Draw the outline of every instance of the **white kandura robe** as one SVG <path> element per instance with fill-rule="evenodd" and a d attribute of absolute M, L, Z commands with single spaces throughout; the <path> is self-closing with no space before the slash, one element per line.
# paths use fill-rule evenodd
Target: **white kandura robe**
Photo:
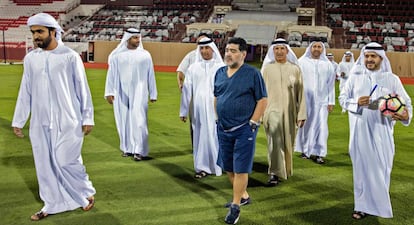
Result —
<path fill-rule="evenodd" d="M 337 73 L 339 74 L 339 79 L 340 83 L 339 86 L 339 90 L 341 91 L 345 85 L 346 82 L 349 76 L 349 74 L 354 64 L 353 62 L 340 62 L 339 64 Z M 346 75 L 342 76 L 344 77 L 340 76 L 342 72 Z"/>
<path fill-rule="evenodd" d="M 44 205 L 41 211 L 51 214 L 72 210 L 81 207 L 85 207 L 89 204 L 86 198 L 94 195 L 96 192 L 89 179 L 82 161 L 81 151 L 84 135 L 82 131 L 82 125 L 94 125 L 92 100 L 82 60 L 76 52 L 63 45 L 60 45 L 52 51 L 45 51 L 40 48 L 35 49 L 26 55 L 24 59 L 24 70 L 15 110 L 12 126 L 22 128 L 31 115 L 29 132 L 39 186 L 39 193 Z"/>
<path fill-rule="evenodd" d="M 195 49 L 186 54 L 186 55 L 182 60 L 178 66 L 177 69 L 177 71 L 179 71 L 183 73 L 184 73 L 185 76 L 191 64 L 192 65 L 195 61 L 196 55 L 196 49 Z"/>
<path fill-rule="evenodd" d="M 151 56 L 147 50 L 140 49 L 130 50 L 118 53 L 111 58 L 107 75 L 105 91 L 105 96 L 114 96 L 113 106 L 116 125 L 120 140 L 120 148 L 123 152 L 135 154 L 140 154 L 145 157 L 149 153 L 148 140 L 147 113 L 148 105 L 148 97 L 152 100 L 157 100 L 157 90 L 153 64 Z"/>
<path fill-rule="evenodd" d="M 329 61 L 310 59 L 309 57 L 305 57 L 298 60 L 302 71 L 305 96 L 306 101 L 307 119 L 303 127 L 298 129 L 295 151 L 303 153 L 308 157 L 312 155 L 323 157 L 327 155 L 328 123 L 328 105 L 335 105 L 335 79 L 333 66 Z"/>
<path fill-rule="evenodd" d="M 354 194 L 355 210 L 382 217 L 389 218 L 393 217 L 392 209 L 389 192 L 391 171 L 392 169 L 395 150 L 393 131 L 395 121 L 381 115 L 379 110 L 368 109 L 368 107 L 359 107 L 357 103 L 360 96 L 368 96 L 375 84 L 379 85 L 372 95 L 373 100 L 390 93 L 397 93 L 405 100 L 410 117 L 409 121 L 401 121 L 403 125 L 408 126 L 412 117 L 412 107 L 410 98 L 404 89 L 399 78 L 395 75 L 391 73 L 383 73 L 379 72 L 373 73 L 367 71 L 363 74 L 357 75 L 352 74 L 349 78 L 339 97 L 340 105 L 349 112 L 350 134 L 349 151 L 353 166 Z"/>
<path fill-rule="evenodd" d="M 218 151 L 219 147 L 215 120 L 216 120 L 214 105 L 214 78 L 217 70 L 225 64 L 213 60 L 207 61 L 203 60 L 202 62 L 196 62 L 192 64 L 188 70 L 184 81 L 181 98 L 180 111 L 180 117 L 185 117 L 188 113 L 190 105 L 190 100 L 192 97 L 193 103 L 193 117 L 192 121 L 193 135 L 193 149 L 194 167 L 196 172 L 204 171 L 210 174 L 215 174 L 219 177 L 222 173 L 222 170 L 217 164 Z"/>

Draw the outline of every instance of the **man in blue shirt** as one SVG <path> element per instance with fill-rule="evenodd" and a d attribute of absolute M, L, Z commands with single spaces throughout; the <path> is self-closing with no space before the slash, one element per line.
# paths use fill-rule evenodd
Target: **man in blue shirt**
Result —
<path fill-rule="evenodd" d="M 231 38 L 228 42 L 225 49 L 225 62 L 227 66 L 220 68 L 216 73 L 214 84 L 214 88 L 215 104 L 217 116 L 217 125 L 219 144 L 219 153 L 217 164 L 226 172 L 233 187 L 233 199 L 225 206 L 230 208 L 225 218 L 225 222 L 229 224 L 236 224 L 239 218 L 240 210 L 240 205 L 244 205 L 250 203 L 250 197 L 246 190 L 248 182 L 248 174 L 252 171 L 257 131 L 260 125 L 260 119 L 263 114 L 267 104 L 267 94 L 264 81 L 259 71 L 255 68 L 243 63 L 247 53 L 247 45 L 245 40 L 241 38 Z"/>

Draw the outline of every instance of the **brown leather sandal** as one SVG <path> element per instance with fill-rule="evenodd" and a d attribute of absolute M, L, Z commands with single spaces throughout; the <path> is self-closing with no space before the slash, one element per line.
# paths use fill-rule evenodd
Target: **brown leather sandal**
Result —
<path fill-rule="evenodd" d="M 92 196 L 86 199 L 90 202 L 89 203 L 86 207 L 81 208 L 85 211 L 88 211 L 92 209 L 94 207 L 95 201 L 94 196 Z"/>
<path fill-rule="evenodd" d="M 48 216 L 48 214 L 42 211 L 40 211 L 31 216 L 31 220 L 34 221 L 38 221 Z"/>

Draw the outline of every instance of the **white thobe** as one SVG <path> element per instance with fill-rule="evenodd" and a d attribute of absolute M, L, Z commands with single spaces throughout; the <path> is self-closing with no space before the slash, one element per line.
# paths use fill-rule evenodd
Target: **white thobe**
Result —
<path fill-rule="evenodd" d="M 38 48 L 27 54 L 24 60 L 24 71 L 15 110 L 12 127 L 23 128 L 30 114 L 30 127 L 29 132 L 39 186 L 39 194 L 45 206 L 40 210 L 49 214 L 53 214 L 87 206 L 89 202 L 86 198 L 94 195 L 96 192 L 89 179 L 82 161 L 81 152 L 84 135 L 82 131 L 82 125 L 94 125 L 92 100 L 82 60 L 78 54 L 66 46 L 60 45 L 53 50 L 47 51 Z"/>
<path fill-rule="evenodd" d="M 195 49 L 187 53 L 178 66 L 176 71 L 182 72 L 186 77 L 187 73 L 187 72 L 189 68 L 195 61 L 197 50 L 198 49 Z M 192 109 L 192 101 L 190 101 L 189 109 L 190 108 L 188 115 L 189 113 L 189 118 L 190 122 L 192 121 L 193 117 L 192 113 L 193 113 L 191 109 Z M 193 134 L 192 127 L 190 127 L 191 138 L 193 139 Z"/>
<path fill-rule="evenodd" d="M 202 62 L 196 62 L 192 64 L 188 70 L 184 81 L 181 98 L 180 111 L 180 117 L 184 117 L 188 115 L 191 97 L 193 102 L 192 106 L 193 116 L 192 122 L 193 134 L 193 149 L 194 167 L 196 172 L 204 171 L 210 174 L 215 174 L 219 177 L 222 173 L 221 168 L 216 164 L 218 155 L 218 140 L 215 120 L 216 120 L 214 105 L 214 79 L 216 71 L 225 64 L 219 63 L 212 60 L 208 61 L 203 60 Z"/>
<path fill-rule="evenodd" d="M 378 86 L 371 96 L 373 100 L 390 93 L 396 93 L 405 100 L 410 117 L 409 121 L 402 121 L 403 125 L 408 126 L 412 117 L 412 107 L 410 98 L 404 89 L 398 76 L 391 73 L 371 73 L 367 71 L 359 75 L 352 74 L 349 78 L 339 97 L 340 105 L 349 112 L 350 133 L 349 150 L 353 166 L 354 192 L 355 210 L 386 218 L 391 218 L 393 216 L 389 192 L 391 171 L 392 169 L 395 150 L 393 131 L 395 121 L 381 115 L 380 111 L 358 106 L 358 99 L 362 96 L 369 96 L 370 92 L 377 83 Z"/>
<path fill-rule="evenodd" d="M 339 67 L 339 64 L 337 62 L 333 61 L 331 61 L 331 63 L 333 67 L 333 77 L 334 75 L 336 80 L 336 76 L 337 74 L 336 73 Z"/>
<path fill-rule="evenodd" d="M 195 62 L 196 54 L 197 51 L 195 50 L 191 50 L 193 51 L 188 52 L 181 62 L 180 63 L 178 67 L 177 66 L 177 71 L 179 71 L 185 74 L 186 76 L 187 71 L 190 66 L 191 65 Z"/>
<path fill-rule="evenodd" d="M 349 62 L 340 62 L 339 64 L 337 73 L 340 75 L 339 78 L 340 83 L 339 86 L 339 90 L 341 91 L 345 85 L 346 82 L 349 76 L 349 73 L 351 69 L 354 64 L 355 63 Z M 344 76 L 341 76 L 342 73 L 344 73 Z"/>
<path fill-rule="evenodd" d="M 307 119 L 303 127 L 298 129 L 296 140 L 296 147 L 294 151 L 304 153 L 307 157 L 314 155 L 324 157 L 327 155 L 328 123 L 328 105 L 335 105 L 335 89 L 334 84 L 335 80 L 333 65 L 327 61 L 311 59 L 306 57 L 299 59 L 299 64 L 301 68 L 303 76 L 303 82 L 305 93 L 307 115 Z"/>
<path fill-rule="evenodd" d="M 148 106 L 148 97 L 152 100 L 157 100 L 157 90 L 153 64 L 151 56 L 147 50 L 140 49 L 130 50 L 118 53 L 111 58 L 107 75 L 105 91 L 105 96 L 114 96 L 113 106 L 116 125 L 120 140 L 120 149 L 126 153 L 139 154 L 143 156 L 147 156 L 149 151 L 148 142 L 147 112 Z"/>

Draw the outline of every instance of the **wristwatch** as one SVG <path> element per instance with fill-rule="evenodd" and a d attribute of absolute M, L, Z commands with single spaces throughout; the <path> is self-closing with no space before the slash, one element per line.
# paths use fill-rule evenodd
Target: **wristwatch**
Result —
<path fill-rule="evenodd" d="M 253 132 L 260 126 L 260 123 L 253 120 L 251 120 L 250 119 L 249 124 Z"/>

